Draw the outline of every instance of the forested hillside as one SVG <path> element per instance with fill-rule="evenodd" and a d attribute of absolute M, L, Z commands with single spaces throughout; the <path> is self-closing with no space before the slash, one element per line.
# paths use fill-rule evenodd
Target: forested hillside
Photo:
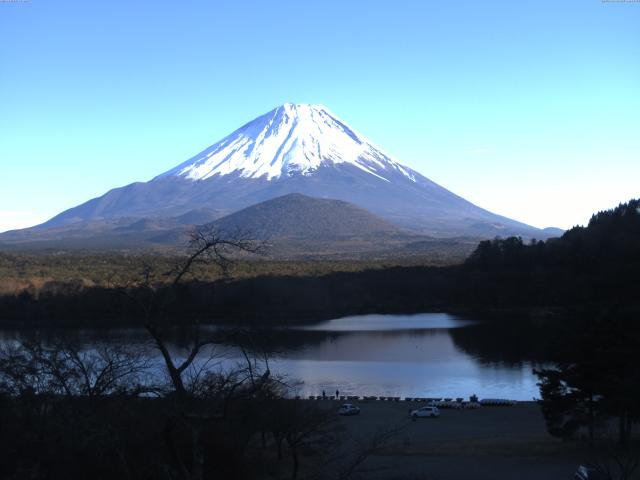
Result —
<path fill-rule="evenodd" d="M 521 239 L 513 237 L 482 242 L 464 265 L 465 283 L 472 291 L 469 298 L 478 302 L 540 304 L 588 303 L 601 301 L 636 302 L 639 281 L 637 274 L 640 268 L 640 200 L 635 199 L 620 205 L 614 209 L 600 212 L 594 215 L 586 227 L 576 227 L 568 231 L 560 238 L 526 244 Z"/>
<path fill-rule="evenodd" d="M 211 322 L 238 322 L 267 324 L 293 321 L 301 322 L 354 313 L 413 312 L 460 309 L 484 310 L 543 309 L 584 309 L 592 311 L 618 304 L 631 311 L 639 306 L 637 273 L 640 268 L 640 201 L 633 200 L 614 209 L 594 215 L 587 227 L 577 227 L 565 233 L 561 238 L 527 243 L 516 237 L 482 242 L 464 264 L 444 267 L 374 263 L 368 264 L 324 264 L 268 263 L 259 268 L 239 265 L 237 278 L 223 278 L 209 270 L 196 270 L 197 275 L 171 294 L 164 313 L 168 323 L 178 318 L 192 317 Z M 69 322 L 109 324 L 136 320 L 135 306 L 118 292 L 119 282 L 98 287 L 64 288 L 69 282 L 62 282 L 36 293 L 27 290 L 18 295 L 0 296 L 0 317 L 5 321 L 56 324 Z M 126 268 L 130 287 L 141 270 L 131 267 Z M 158 285 L 160 295 L 170 287 Z"/>

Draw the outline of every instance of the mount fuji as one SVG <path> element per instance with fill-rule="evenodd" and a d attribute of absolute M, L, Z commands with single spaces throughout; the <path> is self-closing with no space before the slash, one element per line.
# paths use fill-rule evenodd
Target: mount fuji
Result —
<path fill-rule="evenodd" d="M 157 225 L 206 223 L 258 203 L 293 193 L 314 197 L 346 201 L 366 210 L 397 226 L 415 233 L 439 237 L 469 236 L 491 238 L 497 235 L 520 235 L 526 237 L 546 238 L 551 233 L 487 211 L 458 196 L 393 158 L 322 105 L 298 104 L 287 103 L 253 120 L 183 163 L 147 182 L 139 182 L 111 190 L 102 196 L 63 212 L 37 227 L 12 233 L 24 239 L 33 234 L 49 232 L 56 237 L 64 236 L 64 232 L 77 232 L 98 225 L 102 228 L 135 225 L 142 229 L 151 224 Z"/>

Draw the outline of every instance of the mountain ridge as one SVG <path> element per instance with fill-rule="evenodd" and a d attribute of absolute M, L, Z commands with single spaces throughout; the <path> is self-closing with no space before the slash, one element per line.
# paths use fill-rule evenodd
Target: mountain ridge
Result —
<path fill-rule="evenodd" d="M 176 218 L 198 210 L 216 211 L 223 216 L 282 195 L 299 193 L 312 197 L 340 200 L 352 203 L 397 226 L 421 234 L 443 238 L 465 236 L 485 237 L 519 235 L 528 238 L 547 238 L 557 231 L 542 230 L 491 212 L 475 205 L 392 158 L 322 105 L 286 104 L 254 119 L 188 160 L 146 182 L 138 182 L 111 190 L 101 196 L 62 212 L 43 224 L 22 232 L 26 235 L 51 229 L 78 228 L 88 222 L 109 222 L 124 218 Z"/>

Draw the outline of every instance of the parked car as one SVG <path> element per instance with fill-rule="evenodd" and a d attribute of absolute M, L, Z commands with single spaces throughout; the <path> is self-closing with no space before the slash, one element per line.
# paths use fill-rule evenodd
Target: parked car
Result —
<path fill-rule="evenodd" d="M 353 415 L 359 415 L 360 413 L 360 408 L 354 405 L 349 403 L 345 403 L 339 408 L 338 413 L 340 415 L 350 416 Z"/>
<path fill-rule="evenodd" d="M 440 415 L 439 409 L 434 406 L 428 406 L 418 409 L 410 411 L 410 416 L 414 419 L 422 417 L 434 418 Z"/>
<path fill-rule="evenodd" d="M 592 466 L 580 465 L 576 471 L 574 475 L 574 480 L 608 480 L 610 477 L 604 473 L 601 469 Z"/>

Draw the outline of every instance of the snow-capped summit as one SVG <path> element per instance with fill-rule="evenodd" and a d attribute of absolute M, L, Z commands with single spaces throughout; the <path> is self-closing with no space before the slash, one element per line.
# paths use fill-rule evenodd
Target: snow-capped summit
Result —
<path fill-rule="evenodd" d="M 286 103 L 248 123 L 187 161 L 160 176 L 178 176 L 193 180 L 203 180 L 218 175 L 222 176 L 238 172 L 242 178 L 257 178 L 276 179 L 284 175 L 310 175 L 323 165 L 347 163 L 382 180 L 390 181 L 387 174 L 391 171 L 399 172 L 411 180 L 416 179 L 413 172 L 384 153 L 325 107 L 317 104 L 298 104 Z"/>

